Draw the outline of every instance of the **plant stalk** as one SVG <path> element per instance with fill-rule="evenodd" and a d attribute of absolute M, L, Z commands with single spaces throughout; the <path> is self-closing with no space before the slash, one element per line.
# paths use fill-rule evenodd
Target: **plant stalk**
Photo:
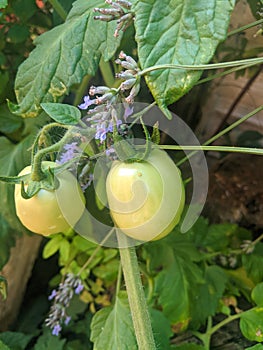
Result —
<path fill-rule="evenodd" d="M 67 13 L 58 0 L 48 0 L 51 5 L 53 8 L 61 18 L 64 22 L 66 20 L 67 14 Z"/>
<path fill-rule="evenodd" d="M 145 296 L 140 276 L 140 273 L 135 247 L 129 247 L 127 248 L 121 248 L 119 249 L 122 267 L 129 301 L 133 322 L 134 328 L 139 350 L 157 350 L 154 340 L 150 318 Z"/>
<path fill-rule="evenodd" d="M 179 69 L 197 71 L 202 70 L 219 69 L 231 67 L 235 67 L 242 66 L 248 64 L 262 64 L 263 62 L 263 57 L 257 57 L 259 58 L 255 58 L 239 60 L 226 62 L 210 64 L 198 65 L 189 65 L 171 64 L 167 64 L 157 65 L 150 67 L 144 69 L 136 75 L 141 76 L 157 70 L 175 69 Z"/>

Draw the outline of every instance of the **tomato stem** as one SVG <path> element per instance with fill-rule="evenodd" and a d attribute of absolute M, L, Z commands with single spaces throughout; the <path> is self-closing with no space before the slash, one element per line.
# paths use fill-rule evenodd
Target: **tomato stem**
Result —
<path fill-rule="evenodd" d="M 71 128 L 70 127 L 58 124 L 59 123 L 52 123 L 50 124 L 49 124 L 40 131 L 33 146 L 32 155 L 32 166 L 31 179 L 34 181 L 39 181 L 44 180 L 46 176 L 42 169 L 41 163 L 45 155 L 59 151 L 63 145 L 64 145 L 67 138 L 69 137 L 68 132 L 61 138 L 61 140 L 56 143 L 49 146 L 41 149 L 36 152 L 37 146 L 37 144 L 42 134 L 47 131 L 56 126 L 61 126 L 67 129 Z"/>
<path fill-rule="evenodd" d="M 154 71 L 160 70 L 173 69 L 180 69 L 185 70 L 198 71 L 216 69 L 220 69 L 224 68 L 241 66 L 247 64 L 261 64 L 263 61 L 263 57 L 258 57 L 260 58 L 255 58 L 239 60 L 227 62 L 199 65 L 189 65 L 171 64 L 167 64 L 157 65 L 150 67 L 146 68 L 138 73 L 138 77 L 139 76 L 145 75 Z"/>
<path fill-rule="evenodd" d="M 124 277 L 131 311 L 133 322 L 134 327 L 139 350 L 156 350 L 149 313 L 143 288 L 140 273 L 135 247 L 129 247 L 127 248 L 121 248 L 119 249 Z"/>

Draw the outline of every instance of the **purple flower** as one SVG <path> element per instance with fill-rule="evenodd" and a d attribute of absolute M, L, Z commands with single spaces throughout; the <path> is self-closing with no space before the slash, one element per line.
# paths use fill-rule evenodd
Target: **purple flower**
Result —
<path fill-rule="evenodd" d="M 105 122 L 104 122 L 100 124 L 97 124 L 96 130 L 95 139 L 100 140 L 101 144 L 104 140 L 105 141 L 107 135 L 108 129 Z"/>
<path fill-rule="evenodd" d="M 80 282 L 75 289 L 75 294 L 80 294 L 84 288 L 84 287 Z"/>
<path fill-rule="evenodd" d="M 115 153 L 115 151 L 113 147 L 109 147 L 111 148 L 107 148 L 105 152 L 106 156 L 108 156 L 108 158 L 111 154 Z"/>
<path fill-rule="evenodd" d="M 52 330 L 52 335 L 54 335 L 58 336 L 61 330 L 62 330 L 62 326 L 61 328 L 60 324 L 56 324 Z"/>
<path fill-rule="evenodd" d="M 125 104 L 124 116 L 124 120 L 126 120 L 129 116 L 133 114 L 134 108 L 133 106 L 129 104 Z"/>
<path fill-rule="evenodd" d="M 108 127 L 108 132 L 113 132 L 113 123 L 114 122 L 110 121 Z M 118 127 L 119 129 L 119 127 L 122 123 L 122 122 L 119 118 L 116 122 L 117 129 Z"/>
<path fill-rule="evenodd" d="M 70 321 L 71 318 L 67 314 L 66 310 L 69 306 L 72 298 L 75 294 L 79 294 L 85 288 L 82 284 L 81 279 L 77 276 L 69 272 L 66 276 L 64 281 L 60 283 L 57 290 L 52 292 L 50 296 L 49 295 L 49 300 L 54 299 L 48 316 L 45 321 L 46 326 L 50 327 L 52 331 L 52 334 L 58 336 L 61 330 L 63 324 L 67 325 Z"/>
<path fill-rule="evenodd" d="M 91 100 L 89 96 L 84 96 L 84 103 L 83 103 L 77 106 L 81 109 L 84 110 L 85 110 L 90 106 L 96 104 L 96 99 Z"/>
<path fill-rule="evenodd" d="M 69 316 L 67 316 L 64 322 L 65 325 L 68 325 L 71 319 L 71 317 Z"/>
<path fill-rule="evenodd" d="M 76 154 L 80 153 L 81 151 L 77 144 L 77 142 L 74 142 L 64 145 L 64 149 L 65 151 L 61 156 L 60 154 L 60 159 L 58 159 L 55 161 L 59 164 L 63 164 L 74 158 Z"/>
<path fill-rule="evenodd" d="M 51 300 L 55 298 L 57 294 L 57 291 L 56 290 L 52 290 L 51 294 L 49 295 L 48 300 Z"/>

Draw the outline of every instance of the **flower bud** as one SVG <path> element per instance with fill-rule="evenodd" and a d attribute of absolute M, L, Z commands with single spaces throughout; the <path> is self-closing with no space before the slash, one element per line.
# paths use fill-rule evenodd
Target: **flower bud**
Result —
<path fill-rule="evenodd" d="M 123 92 L 123 90 L 128 90 L 132 88 L 136 82 L 136 78 L 132 77 L 134 78 L 129 79 L 125 81 L 120 85 L 120 88 Z"/>
<path fill-rule="evenodd" d="M 96 94 L 104 94 L 110 91 L 110 88 L 109 88 L 105 86 L 91 86 L 89 90 L 89 94 L 92 96 L 94 96 Z"/>

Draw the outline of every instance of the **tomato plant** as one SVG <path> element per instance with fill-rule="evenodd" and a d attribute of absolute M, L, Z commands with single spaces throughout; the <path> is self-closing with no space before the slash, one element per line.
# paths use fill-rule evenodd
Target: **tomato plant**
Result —
<path fill-rule="evenodd" d="M 24 226 L 34 233 L 41 234 L 47 236 L 54 233 L 63 232 L 70 228 L 69 219 L 68 215 L 70 215 L 70 223 L 74 222 L 76 223 L 83 213 L 85 206 L 85 201 L 84 196 L 78 183 L 74 176 L 68 171 L 64 171 L 56 175 L 59 185 L 58 189 L 51 191 L 45 189 L 41 189 L 32 197 L 28 199 L 23 198 L 21 194 L 21 184 L 15 184 L 15 205 L 17 215 Z M 45 161 L 42 163 L 44 169 L 48 169 L 50 167 L 55 167 L 57 163 Z M 31 171 L 31 166 L 26 166 L 19 174 L 19 176 L 29 174 Z M 62 208 L 60 203 L 62 199 L 64 203 Z M 28 187 L 25 184 L 25 189 Z"/>
<path fill-rule="evenodd" d="M 162 238 L 169 234 L 174 227 L 179 222 L 185 201 L 184 186 L 182 180 L 180 171 L 166 152 L 158 149 L 154 149 L 145 161 L 133 162 L 124 162 L 118 161 L 114 162 L 110 171 L 107 177 L 106 187 L 111 215 L 115 223 L 124 233 L 133 238 L 144 241 L 157 240 Z"/>

